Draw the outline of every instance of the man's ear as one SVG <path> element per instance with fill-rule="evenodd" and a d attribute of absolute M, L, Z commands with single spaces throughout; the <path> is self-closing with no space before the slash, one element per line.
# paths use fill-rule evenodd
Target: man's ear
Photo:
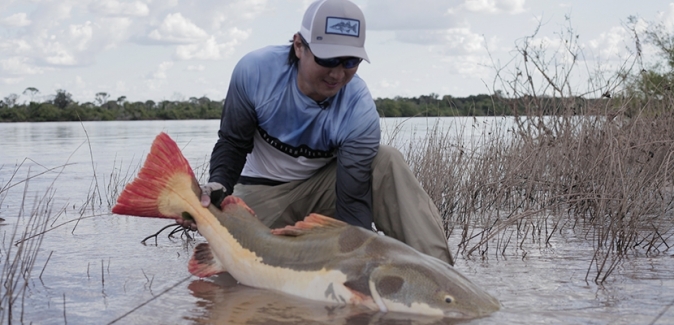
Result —
<path fill-rule="evenodd" d="M 301 59 L 304 49 L 301 41 L 299 33 L 295 33 L 293 37 L 293 46 L 295 53 L 296 57 L 299 59 Z"/>

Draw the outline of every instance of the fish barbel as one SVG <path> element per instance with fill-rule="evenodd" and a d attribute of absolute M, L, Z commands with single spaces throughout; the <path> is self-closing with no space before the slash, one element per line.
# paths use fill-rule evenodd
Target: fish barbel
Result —
<path fill-rule="evenodd" d="M 200 232 L 208 243 L 198 244 L 188 266 L 188 271 L 201 278 L 228 271 L 240 283 L 248 286 L 275 290 L 314 300 L 338 304 L 362 305 L 374 310 L 400 312 L 458 318 L 473 318 L 487 315 L 499 309 L 501 304 L 491 295 L 473 283 L 445 262 L 419 252 L 398 240 L 318 214 L 312 214 L 294 225 L 272 230 L 259 221 L 252 210 L 239 198 L 231 195 L 224 199 L 219 209 L 213 205 L 207 208 L 202 207 L 199 199 L 201 190 L 192 170 L 176 144 L 166 133 L 160 133 L 154 141 L 150 152 L 136 179 L 125 187 L 112 210 L 114 214 L 167 218 L 193 218 Z"/>

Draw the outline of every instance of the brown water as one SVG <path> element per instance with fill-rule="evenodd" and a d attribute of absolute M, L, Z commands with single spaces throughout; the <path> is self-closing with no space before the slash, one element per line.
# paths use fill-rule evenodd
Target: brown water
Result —
<path fill-rule="evenodd" d="M 599 285 L 584 281 L 594 249 L 580 235 L 567 229 L 547 246 L 531 243 L 506 252 L 506 258 L 488 255 L 486 259 L 458 257 L 457 269 L 499 299 L 503 305 L 502 310 L 482 319 L 459 321 L 391 313 L 383 314 L 351 306 L 330 306 L 275 292 L 241 286 L 227 276 L 199 279 L 189 274 L 186 266 L 193 247 L 205 239 L 167 238 L 168 231 L 144 245 L 139 242 L 171 222 L 165 220 L 112 216 L 104 198 L 97 207 L 79 211 L 94 190 L 94 169 L 101 194 L 105 198 L 110 174 L 115 165 L 125 171 L 143 158 L 156 134 L 165 130 L 177 141 L 194 167 L 202 165 L 214 143 L 219 121 L 158 121 L 149 122 L 48 123 L 38 124 L 0 124 L 0 189 L 50 168 L 70 163 L 67 167 L 48 172 L 0 192 L 0 235 L 3 239 L 0 254 L 0 269 L 4 269 L 17 251 L 10 239 L 17 223 L 21 232 L 31 208 L 47 192 L 53 195 L 48 204 L 51 208 L 45 234 L 34 265 L 27 276 L 26 289 L 12 305 L 11 323 L 58 324 L 191 324 L 581 324 L 674 324 L 674 278 L 674 252 L 666 251 L 656 256 L 646 256 L 638 251 L 617 268 L 606 283 Z M 2 323 L 9 323 L 8 301 L 4 300 L 0 312 Z M 10 182 L 15 167 L 25 158 L 33 159 L 21 167 Z M 451 237 L 450 244 L 455 248 L 459 238 Z M 427 121 L 415 120 L 418 125 L 433 125 Z M 7 289 L 3 284 L 0 291 L 4 297 Z"/>

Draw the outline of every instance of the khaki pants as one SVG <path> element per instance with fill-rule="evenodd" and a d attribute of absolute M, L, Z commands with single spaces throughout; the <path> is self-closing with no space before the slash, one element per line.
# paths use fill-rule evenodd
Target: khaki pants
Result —
<path fill-rule="evenodd" d="M 442 226 L 442 222 L 437 208 L 414 176 L 399 150 L 389 146 L 381 145 L 373 163 L 373 217 L 376 228 L 388 236 L 398 239 L 421 252 L 438 258 L 453 265 L 453 261 Z M 253 210 L 263 223 L 271 228 L 279 228 L 293 224 L 311 213 L 318 213 L 328 216 L 334 216 L 336 200 L 335 193 L 336 162 L 332 162 L 307 180 L 291 182 L 276 186 L 236 184 L 233 195 L 243 199 Z"/>

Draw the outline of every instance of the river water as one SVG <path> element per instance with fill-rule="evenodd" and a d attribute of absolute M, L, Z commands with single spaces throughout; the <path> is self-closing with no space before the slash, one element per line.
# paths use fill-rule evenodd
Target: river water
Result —
<path fill-rule="evenodd" d="M 456 269 L 502 301 L 503 309 L 485 318 L 464 321 L 442 320 L 394 313 L 382 314 L 347 306 L 327 306 L 274 292 L 241 286 L 226 275 L 200 280 L 187 272 L 187 264 L 193 247 L 204 239 L 198 236 L 192 241 L 178 234 L 171 238 L 165 233 L 143 245 L 140 241 L 172 222 L 165 220 L 110 215 L 109 193 L 133 178 L 153 139 L 161 131 L 167 132 L 179 145 L 198 175 L 203 175 L 208 157 L 217 137 L 218 120 L 200 121 L 166 121 L 0 124 L 0 219 L 2 279 L 1 296 L 17 299 L 10 305 L 6 299 L 1 304 L 2 323 L 68 324 L 418 324 L 674 324 L 674 257 L 667 251 L 657 256 L 632 256 L 618 267 L 606 283 L 599 285 L 585 280 L 593 249 L 570 230 L 552 238 L 550 245 L 527 247 L 527 253 L 506 258 L 468 259 L 458 255 Z M 420 137 L 431 127 L 457 128 L 461 125 L 498 123 L 496 119 L 449 118 L 437 119 L 383 119 L 384 140 Z M 43 216 L 39 221 L 47 229 L 33 263 L 23 267 L 14 280 L 20 290 L 7 294 L 8 267 L 17 255 L 16 243 L 32 214 Z M 483 128 L 468 127 L 468 136 L 485 136 Z M 450 238 L 450 244 L 455 248 L 460 238 Z"/>

